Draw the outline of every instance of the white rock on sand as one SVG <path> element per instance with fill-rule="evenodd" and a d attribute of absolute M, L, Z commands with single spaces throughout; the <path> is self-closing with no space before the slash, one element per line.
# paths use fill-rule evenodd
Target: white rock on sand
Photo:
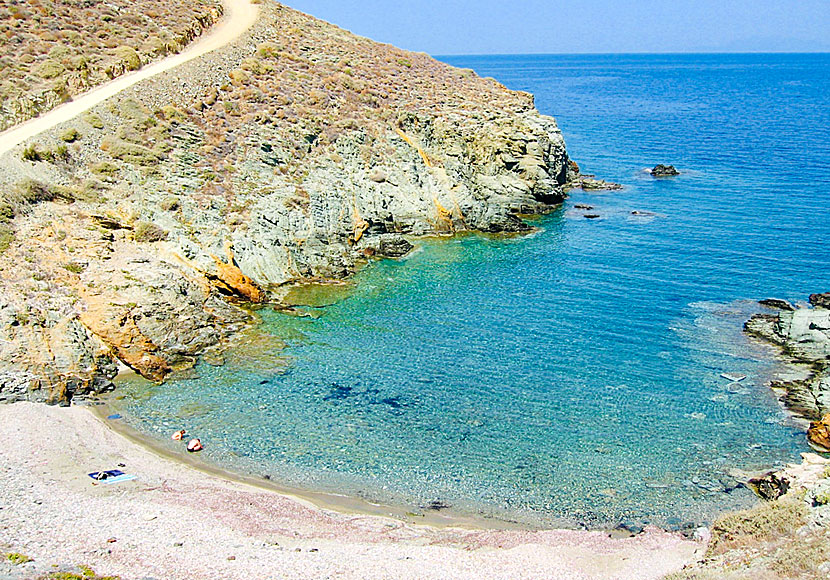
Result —
<path fill-rule="evenodd" d="M 34 575 L 63 566 L 86 563 L 100 574 L 117 574 L 126 580 L 149 577 L 161 579 L 370 578 L 418 579 L 435 578 L 655 579 L 688 563 L 702 545 L 654 529 L 629 539 L 611 539 L 603 532 L 477 530 L 410 525 L 388 518 L 323 510 L 293 498 L 201 472 L 158 455 L 112 431 L 86 408 L 54 408 L 24 402 L 0 408 L 0 552 L 17 551 L 35 559 L 28 570 Z M 85 473 L 103 468 L 112 468 L 120 463 L 139 479 L 115 485 L 95 485 Z"/>

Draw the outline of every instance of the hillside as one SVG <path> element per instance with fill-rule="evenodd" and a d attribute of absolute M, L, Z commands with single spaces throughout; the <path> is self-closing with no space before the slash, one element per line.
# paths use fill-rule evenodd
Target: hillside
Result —
<path fill-rule="evenodd" d="M 166 2 L 114 0 L 4 0 L 0 5 L 0 101 L 0 131 L 33 117 L 93 87 L 181 49 L 214 23 L 222 15 L 222 5 L 218 0 L 170 1 Z"/>
<path fill-rule="evenodd" d="M 571 166 L 555 121 L 536 112 L 531 95 L 509 91 L 497 82 L 431 59 L 362 38 L 283 6 L 265 3 L 258 23 L 238 43 L 142 83 L 0 159 L 3 192 L 0 310 L 0 358 L 7 369 L 0 378 L 0 400 L 30 399 L 57 402 L 108 389 L 118 360 L 153 380 L 161 380 L 173 370 L 192 365 L 197 355 L 224 345 L 254 320 L 245 303 L 278 303 L 285 286 L 300 282 L 344 279 L 372 258 L 404 256 L 416 236 L 464 231 L 517 232 L 529 229 L 518 215 L 545 212 L 562 201 Z"/>

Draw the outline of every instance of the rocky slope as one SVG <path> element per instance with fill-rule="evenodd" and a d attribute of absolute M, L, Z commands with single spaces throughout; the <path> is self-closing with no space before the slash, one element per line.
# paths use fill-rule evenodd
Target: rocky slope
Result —
<path fill-rule="evenodd" d="M 286 285 L 313 280 L 345 278 L 373 257 L 398 257 L 408 252 L 414 236 L 462 231 L 519 232 L 529 228 L 518 216 L 547 211 L 563 200 L 563 188 L 573 171 L 555 121 L 536 112 L 531 95 L 510 91 L 493 80 L 447 66 L 426 56 L 375 43 L 278 4 L 265 4 L 258 24 L 234 45 L 141 84 L 24 148 L 0 159 L 0 177 L 4 200 L 0 210 L 0 265 L 3 283 L 0 293 L 0 400 L 32 399 L 58 402 L 107 389 L 118 360 L 153 380 L 162 380 L 171 370 L 192 364 L 196 355 L 223 344 L 254 319 L 241 305 L 277 301 Z M 70 131 L 77 135 L 68 146 L 60 139 Z"/>
<path fill-rule="evenodd" d="M 105 3 L 82 0 L 10 0 L 0 4 L 0 88 L 0 131 L 38 115 L 93 87 L 171 53 L 176 53 L 219 19 L 224 9 L 218 0 L 170 0 L 163 2 L 148 0 L 111 0 Z"/>

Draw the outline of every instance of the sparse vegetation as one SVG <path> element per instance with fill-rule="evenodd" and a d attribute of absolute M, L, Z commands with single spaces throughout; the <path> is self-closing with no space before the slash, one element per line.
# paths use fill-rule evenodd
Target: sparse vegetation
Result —
<path fill-rule="evenodd" d="M 97 574 L 91 567 L 84 565 L 80 565 L 77 572 L 69 572 L 65 571 L 61 572 L 52 572 L 37 579 L 39 580 L 120 580 L 120 577 L 116 576 L 102 576 Z"/>
<path fill-rule="evenodd" d="M 74 262 L 72 262 L 63 264 L 64 269 L 72 273 L 77 274 L 81 274 L 85 270 L 85 266 Z"/>
<path fill-rule="evenodd" d="M 717 555 L 731 549 L 792 534 L 806 523 L 807 509 L 803 502 L 790 498 L 778 501 L 765 503 L 750 510 L 724 515 L 715 522 L 712 528 L 712 540 L 709 547 L 708 555 Z"/>
<path fill-rule="evenodd" d="M 53 148 L 44 149 L 40 149 L 37 144 L 33 144 L 26 145 L 21 154 L 22 159 L 33 162 L 38 162 L 45 161 L 50 162 L 67 161 L 69 158 L 69 152 L 67 146 L 63 143 L 57 145 Z"/>
<path fill-rule="evenodd" d="M 112 0 L 106 3 L 48 0 L 15 0 L 0 4 L 0 38 L 15 42 L 0 42 L 0 102 L 4 103 L 0 124 L 0 131 L 56 106 L 72 97 L 123 73 L 140 68 L 142 64 L 179 51 L 202 31 L 219 14 L 221 7 L 219 0 L 170 0 L 162 3 L 146 1 Z"/>

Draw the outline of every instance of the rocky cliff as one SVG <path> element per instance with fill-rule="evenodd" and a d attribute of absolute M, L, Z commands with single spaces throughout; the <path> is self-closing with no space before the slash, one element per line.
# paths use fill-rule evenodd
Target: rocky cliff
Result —
<path fill-rule="evenodd" d="M 141 84 L 0 161 L 4 201 L 0 209 L 1 285 L 0 294 L 0 398 L 60 401 L 108 389 L 118 360 L 153 380 L 162 380 L 171 370 L 192 364 L 198 354 L 221 346 L 255 319 L 244 304 L 278 301 L 284 286 L 305 281 L 346 278 L 369 259 L 406 255 L 415 236 L 463 231 L 517 232 L 529 229 L 519 216 L 547 211 L 562 201 L 571 166 L 556 121 L 535 111 L 531 95 L 509 91 L 496 81 L 354 35 L 278 4 L 265 4 L 256 27 L 234 45 Z"/>

